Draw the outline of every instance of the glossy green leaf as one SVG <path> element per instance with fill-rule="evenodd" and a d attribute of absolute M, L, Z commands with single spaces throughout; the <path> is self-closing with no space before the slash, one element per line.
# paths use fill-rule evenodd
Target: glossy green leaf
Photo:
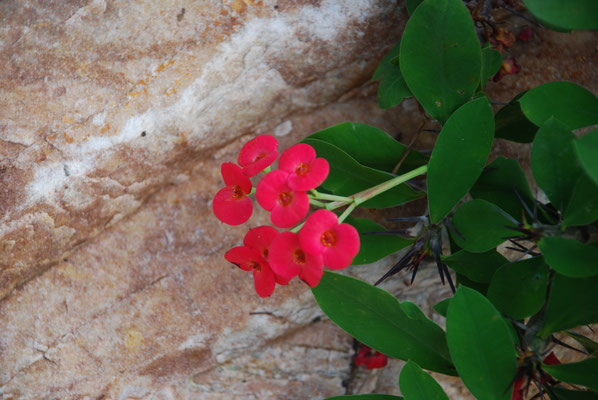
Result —
<path fill-rule="evenodd" d="M 399 385 L 402 393 L 406 400 L 450 400 L 440 385 L 436 382 L 434 378 L 424 371 L 415 362 L 410 360 L 402 367 L 399 379 Z"/>
<path fill-rule="evenodd" d="M 583 172 L 579 177 L 575 185 L 567 205 L 563 214 L 563 219 L 562 223 L 563 227 L 572 226 L 586 225 L 598 221 L 598 185 Z M 596 156 L 598 159 L 598 152 Z"/>
<path fill-rule="evenodd" d="M 583 361 L 572 363 L 553 365 L 543 365 L 543 369 L 557 380 L 572 384 L 585 386 L 595 391 L 598 391 L 598 358 L 588 358 Z"/>
<path fill-rule="evenodd" d="M 598 393 L 589 391 L 571 390 L 560 387 L 553 387 L 552 390 L 556 396 L 550 396 L 551 400 L 598 400 Z"/>
<path fill-rule="evenodd" d="M 587 244 L 584 244 L 576 240 L 560 237 L 544 237 L 537 243 L 546 261 L 550 267 L 562 275 L 574 278 L 588 277 L 598 275 L 598 248 Z"/>
<path fill-rule="evenodd" d="M 502 157 L 497 157 L 493 162 L 486 167 L 470 191 L 471 196 L 475 199 L 482 199 L 493 203 L 516 219 L 521 220 L 524 207 L 516 193 L 524 200 L 530 209 L 533 209 L 534 199 L 525 174 L 519 164 L 516 160 Z"/>
<path fill-rule="evenodd" d="M 590 355 L 594 356 L 598 356 L 598 343 L 578 333 L 571 331 L 564 332 L 569 336 L 575 340 L 584 347 L 584 348 Z"/>
<path fill-rule="evenodd" d="M 485 283 L 477 282 L 470 280 L 467 276 L 457 273 L 457 283 L 458 285 L 462 285 L 477 291 L 482 294 L 486 294 L 489 287 L 489 283 Z"/>
<path fill-rule="evenodd" d="M 533 143 L 530 157 L 532 172 L 537 183 L 543 190 L 554 206 L 562 211 L 567 204 L 581 171 L 573 146 L 573 141 L 575 137 L 567 127 L 557 120 L 550 118 L 539 130 Z"/>
<path fill-rule="evenodd" d="M 353 260 L 353 265 L 369 264 L 398 251 L 413 243 L 413 240 L 403 238 L 399 236 L 391 234 L 385 235 L 368 235 L 363 233 L 385 231 L 384 227 L 368 219 L 348 217 L 344 222 L 348 223 L 356 228 L 360 235 L 360 250 Z"/>
<path fill-rule="evenodd" d="M 398 42 L 380 63 L 372 79 L 382 78 L 379 83 L 378 88 L 378 103 L 380 108 L 385 109 L 393 107 L 399 104 L 405 98 L 413 96 L 408 88 L 402 75 L 398 60 L 400 49 L 400 42 Z"/>
<path fill-rule="evenodd" d="M 588 90 L 580 86 L 570 82 L 550 82 L 534 88 L 526 92 L 520 99 L 521 108 L 526 117 L 532 122 L 538 126 L 542 126 L 551 116 L 563 123 L 567 128 L 571 130 L 598 124 L 598 98 Z"/>
<path fill-rule="evenodd" d="M 401 41 L 400 58 L 400 67 L 408 87 L 427 112 L 443 124 L 454 111 L 470 99 L 480 83 L 481 67 L 481 51 L 470 13 L 461 0 L 429 0 L 421 3 L 408 21 Z"/>
<path fill-rule="evenodd" d="M 400 160 L 406 148 L 407 147 L 397 141 L 387 133 L 377 128 L 365 124 L 347 122 L 330 127 L 310 135 L 307 139 L 315 139 L 327 142 L 337 147 L 345 152 L 359 163 L 364 166 L 388 172 L 392 171 Z M 427 157 L 416 151 L 410 151 L 402 165 L 399 173 L 407 172 L 427 163 Z"/>
<path fill-rule="evenodd" d="M 353 158 L 337 147 L 331 144 L 320 140 L 308 138 L 302 141 L 314 147 L 318 156 L 328 160 L 330 165 L 330 171 L 327 179 L 322 185 L 323 188 L 330 191 L 335 195 L 348 196 L 356 193 L 393 178 L 391 174 L 361 165 Z M 362 206 L 368 208 L 383 208 L 390 207 L 405 203 L 421 197 L 423 194 L 415 191 L 405 184 L 402 184 L 362 204 Z"/>
<path fill-rule="evenodd" d="M 480 176 L 488 157 L 492 144 L 494 128 L 494 120 L 492 110 L 487 98 L 483 97 L 467 103 L 453 113 L 442 129 L 436 142 L 430 159 L 427 182 L 430 217 L 432 223 L 437 224 L 448 214 L 457 203 L 469 190 Z"/>
<path fill-rule="evenodd" d="M 409 15 L 413 15 L 413 14 L 418 6 L 422 3 L 423 0 L 406 0 L 406 5 Z"/>
<path fill-rule="evenodd" d="M 473 253 L 465 250 L 461 250 L 447 257 L 443 257 L 443 262 L 460 274 L 465 276 L 475 282 L 486 283 L 490 282 L 495 272 L 509 261 L 495 250 L 491 250 L 480 253 Z"/>
<path fill-rule="evenodd" d="M 433 306 L 433 309 L 439 314 L 444 317 L 446 317 L 448 311 L 448 307 L 450 303 L 451 298 L 447 298 L 437 303 Z"/>
<path fill-rule="evenodd" d="M 481 86 L 483 87 L 491 77 L 492 78 L 500 69 L 502 64 L 502 56 L 500 52 L 490 47 L 484 47 L 482 50 L 481 78 Z"/>
<path fill-rule="evenodd" d="M 497 112 L 495 116 L 496 121 L 495 136 L 497 138 L 501 138 L 520 143 L 529 143 L 533 141 L 538 128 L 537 126 L 530 122 L 521 109 L 521 105 L 518 100 L 527 92 L 523 92 L 518 95 L 506 105 Z"/>
<path fill-rule="evenodd" d="M 538 312 L 544 304 L 548 280 L 549 270 L 542 257 L 535 257 L 510 264 L 506 264 L 496 271 L 493 277 L 488 290 L 487 297 L 499 311 L 517 320 L 531 316 Z"/>
<path fill-rule="evenodd" d="M 451 231 L 452 238 L 458 246 L 470 252 L 479 253 L 488 251 L 497 247 L 500 243 L 504 242 L 506 237 L 513 236 L 516 232 L 506 227 L 514 225 L 513 222 L 504 216 L 504 211 L 500 210 L 497 206 L 484 200 L 476 199 L 461 205 L 457 210 L 451 220 L 456 229 L 461 233 L 462 237 Z"/>
<path fill-rule="evenodd" d="M 590 178 L 592 178 L 595 183 L 598 184 L 598 129 L 588 133 L 574 142 L 574 146 L 580 162 L 583 168 Z"/>
<path fill-rule="evenodd" d="M 596 294 L 596 288 L 598 288 L 598 276 L 587 278 L 572 278 L 566 277 L 557 273 L 554 277 L 552 284 L 543 324 L 540 333 L 540 337 L 545 337 L 554 332 L 574 328 L 581 325 L 598 322 L 598 297 Z"/>
<path fill-rule="evenodd" d="M 461 285 L 450 303 L 446 322 L 447 336 L 450 352 L 458 372 L 465 385 L 478 400 L 507 400 L 511 398 L 509 388 L 516 373 L 517 365 L 517 357 L 513 342 L 507 324 L 488 299 L 476 291 Z"/>
<path fill-rule="evenodd" d="M 387 292 L 357 279 L 329 272 L 325 272 L 319 285 L 311 289 L 321 309 L 334 322 L 359 341 L 389 356 L 403 360 L 412 359 L 424 368 L 451 375 L 456 374 L 449 355 L 444 331 L 420 312 L 416 313 L 411 305 L 402 306 L 396 298 Z"/>
<path fill-rule="evenodd" d="M 556 27 L 566 29 L 598 29 L 598 3 L 594 0 L 569 0 L 565 1 L 559 0 L 523 0 L 523 2 L 530 12 L 538 19 Z"/>
<path fill-rule="evenodd" d="M 391 395 L 383 394 L 360 394 L 358 395 L 346 395 L 336 396 L 325 399 L 326 400 L 403 400 L 403 397 Z"/>

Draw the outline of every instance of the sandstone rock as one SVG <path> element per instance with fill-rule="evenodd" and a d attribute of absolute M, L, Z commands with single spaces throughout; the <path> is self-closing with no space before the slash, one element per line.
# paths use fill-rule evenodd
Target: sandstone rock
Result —
<path fill-rule="evenodd" d="M 375 103 L 375 85 L 365 84 L 385 50 L 397 39 L 406 14 L 396 1 L 288 1 L 162 2 L 144 3 L 95 0 L 54 3 L 0 2 L 2 53 L 0 128 L 0 298 L 0 394 L 6 399 L 306 399 L 345 394 L 344 382 L 351 377 L 352 340 L 327 321 L 317 321 L 322 315 L 306 286 L 298 282 L 277 289 L 271 298 L 261 299 L 254 294 L 251 277 L 223 260 L 223 252 L 241 241 L 247 227 L 223 227 L 211 214 L 210 200 L 221 184 L 219 163 L 234 159 L 243 141 L 258 133 L 275 133 L 284 147 L 319 129 L 348 120 L 373 124 L 408 141 L 423 120 L 412 100 L 383 113 Z M 517 92 L 549 79 L 573 79 L 597 91 L 597 71 L 587 66 L 598 61 L 593 33 L 558 34 L 542 30 L 529 45 L 511 48 L 524 68 L 521 75 L 488 85 L 491 98 L 505 102 Z M 384 284 L 392 293 L 418 303 L 427 314 L 442 323 L 431 307 L 449 294 L 449 288 L 440 286 L 433 268 L 422 269 L 414 286 L 405 286 L 403 275 Z M 401 363 L 393 361 L 386 370 L 355 373 L 354 393 L 376 391 L 397 394 L 396 379 Z M 389 266 L 394 257 L 373 265 L 351 267 L 349 273 L 371 282 Z M 452 399 L 467 398 L 466 391 L 457 381 L 438 376 Z M 499 150 L 526 161 L 526 150 L 501 141 Z M 268 222 L 265 213 L 257 213 L 248 224 L 250 228 Z M 416 147 L 428 148 L 435 138 L 432 133 L 421 136 Z M 422 212 L 422 202 L 407 207 L 406 212 Z"/>

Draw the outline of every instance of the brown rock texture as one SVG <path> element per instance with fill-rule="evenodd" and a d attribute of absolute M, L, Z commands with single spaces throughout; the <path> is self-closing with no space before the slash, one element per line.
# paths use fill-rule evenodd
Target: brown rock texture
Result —
<path fill-rule="evenodd" d="M 0 235 L 0 399 L 312 399 L 344 394 L 351 375 L 352 340 L 325 319 L 304 284 L 297 282 L 277 289 L 272 297 L 261 300 L 254 292 L 251 276 L 224 261 L 223 252 L 240 243 L 247 229 L 268 222 L 267 214 L 258 212 L 246 226 L 222 226 L 211 214 L 211 198 L 222 184 L 219 167 L 222 161 L 234 161 L 242 144 L 257 133 L 274 133 L 284 147 L 319 129 L 348 120 L 375 125 L 407 142 L 423 120 L 412 99 L 387 112 L 377 109 L 374 84 L 367 83 L 378 61 L 399 37 L 406 15 L 402 2 L 372 0 L 332 1 L 243 0 L 207 1 L 36 1 L 0 2 Z M 539 29 L 530 42 L 510 49 L 524 67 L 519 76 L 509 76 L 487 87 L 492 100 L 507 101 L 518 92 L 548 80 L 567 79 L 598 90 L 596 34 L 583 32 L 565 35 Z M 434 269 L 422 269 L 414 286 L 405 286 L 403 276 L 383 284 L 389 291 L 419 304 L 425 312 L 441 323 L 431 306 L 449 295 L 448 287 L 439 286 Z M 398 393 L 396 378 L 401 364 L 393 361 L 387 369 L 372 372 L 358 371 L 351 386 L 354 393 Z M 382 274 L 396 255 L 373 265 L 350 267 L 349 273 L 371 282 Z M 467 392 L 457 381 L 439 378 L 452 399 L 467 398 Z M 528 149 L 499 141 L 498 151 L 526 161 Z M 427 148 L 436 138 L 433 133 L 421 135 L 416 147 Z M 417 212 L 426 204 L 418 203 L 403 212 Z"/>

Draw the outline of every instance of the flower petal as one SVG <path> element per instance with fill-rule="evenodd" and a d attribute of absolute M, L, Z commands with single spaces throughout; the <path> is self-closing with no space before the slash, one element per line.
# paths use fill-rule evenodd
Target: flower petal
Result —
<path fill-rule="evenodd" d="M 253 248 L 260 252 L 266 259 L 268 255 L 268 250 L 270 245 L 272 241 L 279 233 L 276 229 L 270 226 L 259 226 L 248 231 L 244 238 L 243 242 L 245 246 Z"/>
<path fill-rule="evenodd" d="M 245 246 L 238 246 L 229 250 L 224 256 L 226 260 L 236 265 L 243 270 L 250 271 L 254 269 L 251 263 L 253 262 L 257 262 L 261 265 L 265 260 L 260 261 L 261 256 L 258 251 Z"/>
<path fill-rule="evenodd" d="M 276 284 L 275 280 L 275 276 L 273 272 L 270 267 L 266 264 L 261 264 L 261 271 L 253 270 L 254 286 L 257 293 L 261 298 L 270 296 L 273 292 Z"/>
<path fill-rule="evenodd" d="M 231 187 L 226 187 L 217 192 L 212 204 L 214 215 L 221 221 L 230 225 L 239 225 L 247 221 L 251 216 L 253 210 L 253 206 L 250 198 L 245 196 L 240 199 L 235 198 L 233 190 Z"/>
<path fill-rule="evenodd" d="M 301 245 L 306 252 L 316 255 L 320 254 L 324 251 L 325 247 L 321 240 L 321 236 L 325 231 L 330 230 L 337 226 L 338 222 L 338 217 L 332 211 L 320 209 L 311 214 L 306 220 L 304 225 L 300 230 L 299 234 Z"/>
<path fill-rule="evenodd" d="M 278 156 L 277 147 L 278 149 L 278 142 L 272 135 L 261 135 L 246 143 L 241 150 L 238 157 L 238 163 L 243 167 L 243 171 L 247 177 L 251 177 L 256 175 L 272 164 Z"/>
<path fill-rule="evenodd" d="M 304 143 L 299 143 L 289 148 L 283 152 L 279 161 L 279 168 L 288 172 L 293 173 L 298 165 L 302 163 L 310 164 L 316 157 L 316 153 L 312 146 Z"/>
<path fill-rule="evenodd" d="M 261 207 L 268 211 L 271 211 L 277 203 L 281 192 L 290 190 L 286 184 L 288 175 L 287 171 L 275 170 L 266 174 L 261 180 L 257 186 L 256 191 L 256 198 Z"/>
<path fill-rule="evenodd" d="M 360 239 L 357 230 L 352 226 L 343 222 L 332 229 L 336 237 L 336 241 L 334 246 L 326 248 L 323 253 L 324 263 L 329 269 L 337 270 L 342 269 L 350 265 L 359 251 L 360 245 Z"/>
<path fill-rule="evenodd" d="M 290 232 L 282 232 L 273 240 L 270 246 L 268 261 L 274 273 L 281 277 L 289 280 L 298 274 L 302 267 L 295 262 L 295 251 L 300 248 L 299 240 L 297 234 Z"/>
<path fill-rule="evenodd" d="M 252 184 L 248 177 L 244 174 L 241 168 L 234 163 L 226 162 L 221 165 L 221 172 L 226 186 L 231 187 L 236 185 L 240 186 L 244 193 L 249 194 L 252 188 Z"/>
<path fill-rule="evenodd" d="M 320 281 L 323 274 L 323 261 L 321 255 L 311 255 L 306 253 L 306 261 L 298 275 L 299 278 L 305 282 L 311 287 L 314 287 L 318 285 Z"/>
<path fill-rule="evenodd" d="M 327 160 L 322 158 L 317 158 L 309 164 L 309 172 L 303 174 L 293 173 L 289 175 L 288 182 L 289 187 L 295 190 L 304 191 L 311 190 L 318 187 L 325 181 L 329 173 L 329 164 Z"/>
<path fill-rule="evenodd" d="M 270 216 L 272 224 L 280 228 L 289 228 L 295 225 L 304 219 L 309 210 L 309 198 L 306 192 L 295 192 L 291 192 L 292 200 L 290 204 L 286 206 L 284 206 L 278 203 L 274 205 Z"/>

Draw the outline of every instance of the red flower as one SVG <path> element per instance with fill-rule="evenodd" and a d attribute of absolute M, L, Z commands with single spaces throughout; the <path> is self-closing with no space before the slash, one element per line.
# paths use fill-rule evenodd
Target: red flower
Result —
<path fill-rule="evenodd" d="M 503 60 L 501 68 L 498 73 L 494 76 L 493 81 L 497 82 L 505 75 L 516 74 L 521 71 L 521 66 L 518 65 L 515 58 L 509 58 Z"/>
<path fill-rule="evenodd" d="M 524 396 L 525 388 L 523 388 L 523 385 L 525 381 L 525 376 L 522 375 L 522 376 L 516 379 L 514 383 L 511 400 L 524 400 Z"/>
<path fill-rule="evenodd" d="M 278 158 L 278 151 L 277 153 L 278 144 L 277 140 L 271 135 L 261 135 L 246 143 L 241 150 L 238 157 L 238 164 L 243 167 L 243 172 L 249 177 L 253 177 L 271 165 Z"/>
<path fill-rule="evenodd" d="M 256 198 L 259 204 L 266 210 L 271 212 L 271 220 L 274 225 L 281 228 L 289 228 L 301 221 L 306 216 L 309 209 L 309 199 L 306 192 L 292 190 L 287 183 L 288 172 L 279 170 L 274 170 L 265 175 L 259 183 L 256 192 Z"/>
<path fill-rule="evenodd" d="M 543 363 L 547 365 L 556 365 L 561 364 L 561 363 L 552 351 L 544 358 Z"/>
<path fill-rule="evenodd" d="M 270 245 L 274 238 L 279 235 L 279 232 L 274 228 L 270 226 L 259 226 L 248 231 L 244 238 L 244 246 L 257 250 L 266 261 L 268 258 Z M 275 274 L 276 283 L 283 285 L 287 285 L 290 279 L 285 278 Z"/>
<path fill-rule="evenodd" d="M 247 221 L 250 217 L 252 213 L 253 207 L 251 200 L 246 195 L 250 193 L 252 185 L 248 177 L 244 175 L 240 167 L 230 162 L 228 163 L 223 163 L 221 167 L 221 171 L 226 187 L 217 192 L 213 201 L 213 210 L 216 217 L 221 221 L 230 225 L 239 225 Z"/>
<path fill-rule="evenodd" d="M 349 266 L 358 252 L 360 247 L 360 239 L 357 230 L 351 225 L 344 223 L 339 224 L 337 216 L 333 212 L 321 209 L 315 212 L 308 217 L 304 225 L 299 232 L 300 241 L 303 248 L 309 253 L 314 255 L 321 254 L 325 265 L 331 269 L 341 269 Z"/>
<path fill-rule="evenodd" d="M 319 282 L 323 273 L 323 261 L 321 255 L 312 255 L 308 253 L 301 247 L 298 234 L 290 232 L 282 232 L 271 243 L 269 254 L 269 261 L 274 273 L 290 280 L 297 275 L 311 287 L 315 287 Z"/>
<path fill-rule="evenodd" d="M 254 281 L 254 286 L 256 291 L 260 297 L 266 297 L 271 295 L 274 291 L 276 280 L 273 272 L 267 262 L 257 250 L 244 246 L 239 246 L 231 249 L 225 255 L 226 260 L 236 265 L 243 270 L 248 271 L 253 271 Z"/>
<path fill-rule="evenodd" d="M 525 27 L 518 35 L 518 39 L 522 41 L 527 42 L 531 39 L 533 33 L 532 28 L 528 26 L 529 27 Z"/>
<path fill-rule="evenodd" d="M 320 158 L 316 158 L 316 153 L 312 146 L 302 143 L 291 147 L 283 152 L 279 161 L 279 168 L 289 173 L 288 180 L 289 187 L 298 191 L 305 191 L 313 189 L 319 186 L 327 178 L 329 171 L 329 165 L 326 159 Z"/>
<path fill-rule="evenodd" d="M 359 366 L 363 364 L 369 369 L 382 368 L 386 366 L 388 361 L 388 357 L 380 352 L 376 351 L 365 345 L 362 345 L 361 349 L 354 359 L 355 366 Z"/>

